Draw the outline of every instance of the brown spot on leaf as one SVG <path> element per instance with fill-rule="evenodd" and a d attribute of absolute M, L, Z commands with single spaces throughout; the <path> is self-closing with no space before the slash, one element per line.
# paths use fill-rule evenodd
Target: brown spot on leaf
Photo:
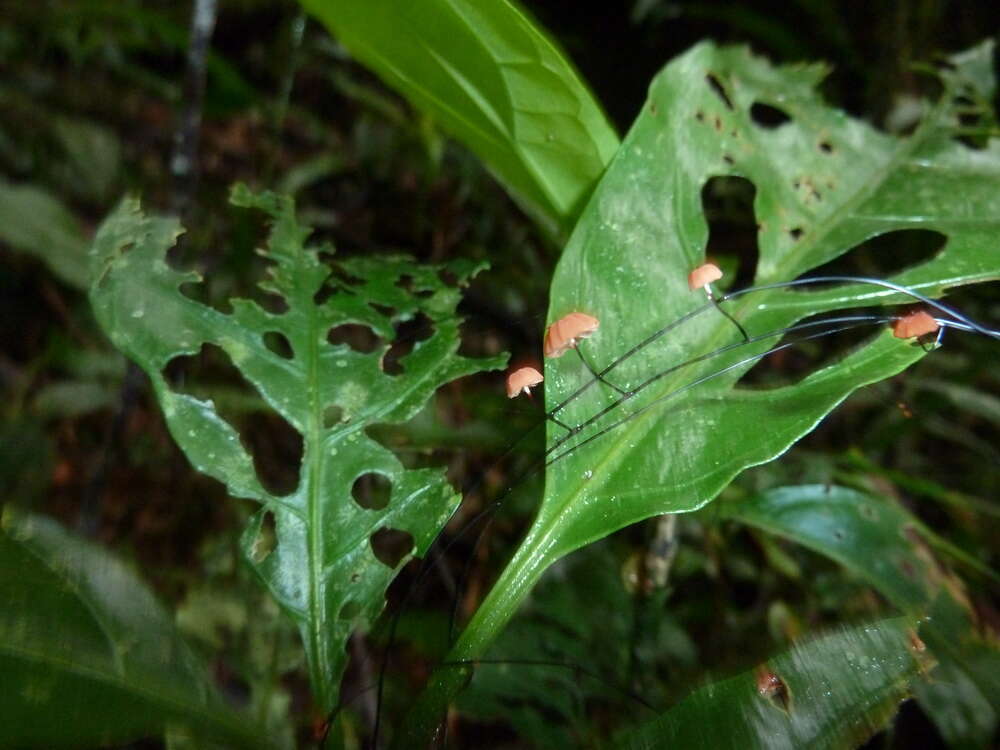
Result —
<path fill-rule="evenodd" d="M 759 695 L 783 710 L 787 712 L 790 707 L 790 697 L 787 687 L 781 678 L 774 672 L 768 669 L 766 665 L 761 665 L 755 672 L 756 687 Z"/>

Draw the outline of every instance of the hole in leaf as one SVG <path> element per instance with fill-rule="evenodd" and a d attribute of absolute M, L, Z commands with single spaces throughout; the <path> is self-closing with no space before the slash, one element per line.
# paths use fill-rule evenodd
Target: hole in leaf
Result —
<path fill-rule="evenodd" d="M 413 276 L 409 274 L 404 274 L 399 277 L 395 283 L 396 286 L 406 291 L 412 295 L 419 298 L 426 298 L 431 296 L 435 293 L 430 289 L 416 289 Z"/>
<path fill-rule="evenodd" d="M 831 143 L 827 141 L 822 141 L 817 145 L 820 151 L 826 154 L 832 154 L 834 149 Z"/>
<path fill-rule="evenodd" d="M 411 318 L 398 324 L 396 328 L 396 335 L 392 345 L 382 358 L 382 368 L 385 373 L 392 375 L 401 375 L 404 369 L 401 360 L 413 351 L 418 343 L 431 337 L 434 332 L 434 323 L 424 312 L 418 312 Z"/>
<path fill-rule="evenodd" d="M 206 306 L 211 306 L 211 302 L 208 285 L 203 282 L 188 281 L 180 285 L 179 290 L 181 294 L 187 298 Z"/>
<path fill-rule="evenodd" d="M 354 600 L 347 600 L 342 606 L 338 613 L 338 619 L 343 620 L 352 620 L 360 614 L 362 610 L 361 604 Z"/>
<path fill-rule="evenodd" d="M 730 99 L 721 83 L 715 75 L 711 73 L 706 75 L 706 80 L 712 89 L 724 103 L 727 108 L 731 110 L 734 109 L 732 102 Z"/>
<path fill-rule="evenodd" d="M 803 228 L 799 227 L 794 227 L 789 230 L 789 235 L 793 241 L 799 240 L 804 233 Z"/>
<path fill-rule="evenodd" d="M 174 391 L 212 402 L 220 418 L 231 425 L 252 458 L 260 482 L 269 492 L 280 496 L 294 491 L 298 483 L 298 474 L 302 456 L 302 436 L 286 421 L 272 410 L 220 347 L 206 343 L 195 355 L 173 357 L 164 369 L 164 376 Z M 207 455 L 211 458 L 212 450 L 208 445 Z"/>
<path fill-rule="evenodd" d="M 273 315 L 283 315 L 289 310 L 288 305 L 285 299 L 280 295 L 264 291 L 255 286 L 254 290 L 250 297 L 262 308 Z"/>
<path fill-rule="evenodd" d="M 372 308 L 385 317 L 390 318 L 396 315 L 397 311 L 394 307 L 373 302 L 369 302 L 369 304 Z"/>
<path fill-rule="evenodd" d="M 266 347 L 275 354 L 285 359 L 291 359 L 295 356 L 292 347 L 288 339 L 284 334 L 274 331 L 263 333 L 263 340 Z"/>
<path fill-rule="evenodd" d="M 758 240 L 758 230 L 754 214 L 755 185 L 745 178 L 732 176 L 715 176 L 706 182 L 701 192 L 703 209 L 709 229 L 706 257 L 715 260 L 723 266 L 728 278 L 723 280 L 725 288 L 732 290 L 741 289 L 752 285 L 759 257 Z M 734 266 L 735 276 L 730 275 Z"/>
<path fill-rule="evenodd" d="M 336 295 L 345 293 L 342 287 L 327 280 L 313 296 L 313 303 L 317 306 L 322 306 L 332 297 Z"/>
<path fill-rule="evenodd" d="M 333 404 L 325 407 L 323 414 L 323 425 L 324 429 L 329 429 L 346 421 L 344 410 L 338 405 Z"/>
<path fill-rule="evenodd" d="M 414 546 L 413 536 L 407 532 L 389 528 L 381 528 L 370 536 L 371 547 L 376 558 L 391 569 L 395 569 L 402 559 L 411 552 Z"/>
<path fill-rule="evenodd" d="M 250 556 L 253 561 L 258 564 L 262 563 L 273 551 L 276 545 L 276 524 L 273 512 L 268 511 L 264 513 L 250 550 Z"/>
<path fill-rule="evenodd" d="M 444 268 L 438 271 L 438 275 L 442 282 L 448 286 L 453 287 L 459 286 L 459 277 L 452 271 L 446 268 Z"/>
<path fill-rule="evenodd" d="M 834 363 L 866 344 L 880 333 L 886 324 L 873 322 L 869 324 L 857 325 L 845 322 L 817 325 L 786 334 L 780 339 L 767 339 L 767 348 L 772 349 L 794 342 L 800 342 L 761 358 L 738 380 L 737 387 L 764 389 L 776 388 L 795 384 L 823 367 Z M 833 312 L 804 319 L 796 325 L 813 323 L 833 317 L 874 315 L 881 316 L 886 312 L 881 308 L 863 308 Z M 755 335 L 762 335 L 764 331 L 750 331 Z"/>
<path fill-rule="evenodd" d="M 352 497 L 361 508 L 368 510 L 381 510 L 388 506 L 391 494 L 392 484 L 389 478 L 381 473 L 373 472 L 367 472 L 356 479 L 352 487 Z"/>
<path fill-rule="evenodd" d="M 331 277 L 345 285 L 350 286 L 360 286 L 366 283 L 364 279 L 350 273 L 340 265 L 330 263 Z"/>
<path fill-rule="evenodd" d="M 249 415 L 246 420 L 247 426 L 244 434 L 245 440 L 252 452 L 255 470 L 262 485 L 271 493 L 279 497 L 293 493 L 298 485 L 303 453 L 303 436 L 284 419 L 275 413 L 258 412 Z"/>
<path fill-rule="evenodd" d="M 791 121 L 791 117 L 784 111 L 774 106 L 760 102 L 756 102 L 751 106 L 750 113 L 751 118 L 756 125 L 769 129 L 773 129 Z"/>
<path fill-rule="evenodd" d="M 786 712 L 790 710 L 790 697 L 787 686 L 777 674 L 762 666 L 756 671 L 756 682 L 758 693 L 761 697 L 771 702 L 777 707 Z"/>
<path fill-rule="evenodd" d="M 211 399 L 215 404 L 217 412 L 227 421 L 233 424 L 247 413 L 249 407 L 256 398 L 261 408 L 265 408 L 256 390 L 233 364 L 225 351 L 215 344 L 204 343 L 196 354 L 175 356 L 164 367 L 163 373 L 172 390 L 202 399 Z"/>
<path fill-rule="evenodd" d="M 330 329 L 327 336 L 328 343 L 335 345 L 345 345 L 360 353 L 371 353 L 382 345 L 382 340 L 368 325 L 354 324 L 343 324 Z"/>
<path fill-rule="evenodd" d="M 887 278 L 913 266 L 921 264 L 935 258 L 947 241 L 947 235 L 929 229 L 906 229 L 889 232 L 870 239 L 832 260 L 804 274 L 798 278 L 842 275 Z M 805 291 L 818 289 L 820 285 L 804 285 L 795 289 Z"/>

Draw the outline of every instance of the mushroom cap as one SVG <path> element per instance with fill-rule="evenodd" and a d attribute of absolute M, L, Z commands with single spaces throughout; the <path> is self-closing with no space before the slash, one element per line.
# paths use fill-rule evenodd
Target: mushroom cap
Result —
<path fill-rule="evenodd" d="M 532 367 L 521 367 L 509 373 L 507 379 L 507 392 L 508 398 L 514 398 L 523 392 L 530 393 L 530 388 L 541 383 L 544 379 L 541 373 L 536 369 Z"/>
<path fill-rule="evenodd" d="M 938 331 L 941 325 L 925 310 L 919 309 L 908 313 L 895 320 L 891 324 L 894 336 L 903 339 L 921 336 Z"/>
<path fill-rule="evenodd" d="M 598 318 L 579 312 L 572 312 L 551 324 L 546 332 L 544 342 L 544 356 L 553 358 L 562 356 L 568 349 L 575 347 L 579 339 L 587 337 L 597 330 L 599 323 Z"/>
<path fill-rule="evenodd" d="M 688 280 L 689 289 L 693 291 L 704 287 L 708 284 L 718 280 L 722 278 L 723 274 L 717 265 L 707 262 L 695 268 L 689 275 Z"/>

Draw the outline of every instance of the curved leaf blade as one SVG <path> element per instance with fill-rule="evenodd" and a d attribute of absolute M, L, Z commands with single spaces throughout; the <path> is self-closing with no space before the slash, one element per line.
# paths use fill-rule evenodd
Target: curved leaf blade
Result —
<path fill-rule="evenodd" d="M 617 746 L 630 749 L 669 747 L 698 748 L 759 748 L 769 750 L 785 748 L 855 748 L 884 726 L 895 713 L 899 703 L 909 695 L 909 684 L 927 668 L 926 658 L 912 648 L 912 624 L 906 617 L 843 630 L 794 647 L 753 670 L 700 688 L 658 718 L 621 734 Z M 773 692 L 768 692 L 766 677 L 776 675 L 783 687 L 770 683 Z"/>
<path fill-rule="evenodd" d="M 756 186 L 759 258 L 754 282 L 759 285 L 789 281 L 879 234 L 918 227 L 942 232 L 948 239 L 937 255 L 888 279 L 933 297 L 959 285 L 1000 278 L 1000 139 L 977 151 L 953 139 L 960 120 L 953 104 L 969 90 L 994 92 L 990 42 L 954 58 L 942 98 L 911 137 L 896 139 L 825 105 L 816 90 L 826 70 L 820 65 L 773 66 L 744 48 L 722 48 L 704 42 L 671 63 L 653 80 L 647 102 L 591 197 L 560 260 L 551 289 L 550 321 L 577 310 L 600 318 L 601 330 L 583 344 L 589 362 L 599 370 L 654 332 L 705 305 L 704 296 L 688 290 L 687 274 L 703 262 L 709 232 L 701 203 L 701 188 L 715 175 L 743 176 Z M 762 391 L 737 387 L 740 378 L 775 340 L 739 347 L 664 377 L 566 443 L 546 472 L 545 497 L 528 535 L 450 653 L 452 660 L 473 659 L 484 651 L 547 567 L 567 553 L 628 525 L 659 514 L 693 511 L 711 501 L 741 470 L 777 458 L 856 389 L 898 373 L 923 355 L 921 348 L 881 330 L 871 341 L 792 385 Z M 726 308 L 753 336 L 779 330 L 807 316 L 842 309 L 909 302 L 911 298 L 886 289 L 854 284 L 809 291 L 773 289 L 737 297 Z M 680 363 L 742 340 L 731 322 L 710 308 L 616 368 L 608 378 L 626 391 Z M 428 736 L 444 704 L 461 689 L 465 675 L 439 673 L 408 715 L 406 741 Z M 546 405 L 552 410 L 590 377 L 577 358 L 567 355 L 546 365 Z M 601 385 L 590 389 L 557 415 L 566 424 L 579 425 L 619 396 Z M 782 109 L 789 120 L 774 129 L 756 124 L 751 111 L 758 102 Z M 549 446 L 564 435 L 560 427 L 549 424 Z M 697 387 L 679 390 L 711 375 Z"/>
<path fill-rule="evenodd" d="M 942 587 L 943 573 L 919 543 L 921 523 L 900 506 L 846 487 L 831 485 L 804 485 L 775 488 L 744 499 L 722 502 L 719 507 L 721 516 L 747 524 L 794 541 L 835 560 L 871 584 L 900 610 L 913 614 L 924 614 Z"/>
<path fill-rule="evenodd" d="M 179 293 L 180 285 L 199 281 L 197 274 L 175 271 L 164 259 L 180 230 L 175 220 L 145 217 L 135 200 L 127 200 L 100 228 L 93 248 L 91 301 L 98 320 L 115 344 L 147 371 L 171 433 L 196 469 L 225 482 L 231 495 L 261 502 L 242 539 L 247 559 L 302 633 L 318 703 L 328 712 L 336 703 L 338 686 L 347 659 L 345 644 L 353 629 L 371 624 L 384 606 L 384 591 L 397 571 L 411 556 L 423 554 L 460 500 L 439 470 L 406 470 L 396 456 L 364 432 L 373 423 L 399 423 L 412 417 L 440 385 L 467 374 L 504 365 L 504 358 L 474 359 L 458 356 L 460 318 L 454 314 L 461 292 L 438 277 L 443 267 L 419 266 L 402 257 L 345 259 L 339 263 L 345 282 L 320 260 L 315 248 L 304 244 L 310 231 L 296 222 L 292 200 L 269 193 L 256 195 L 237 185 L 232 202 L 268 213 L 274 225 L 262 254 L 271 262 L 270 277 L 259 285 L 266 292 L 283 297 L 288 311 L 272 314 L 250 300 L 231 300 L 232 314 L 225 314 Z M 196 353 L 206 342 L 220 347 L 271 407 L 303 436 L 304 451 L 297 489 L 280 498 L 263 487 L 236 429 L 219 415 L 213 402 L 173 391 L 162 370 L 175 357 Z M 365 353 L 328 340 L 328 331 L 345 324 L 364 326 L 387 342 L 396 338 L 396 326 L 421 315 L 432 321 L 433 333 L 400 359 L 402 373 L 389 375 L 380 363 L 390 344 Z M 384 508 L 363 508 L 352 496 L 354 481 L 366 474 L 378 474 L 392 484 L 390 501 Z M 405 532 L 412 538 L 412 549 L 391 567 L 377 558 L 371 539 L 383 529 Z M 268 349 L 264 338 L 270 332 L 283 335 L 292 349 L 290 360 Z M 273 518 L 277 543 L 273 550 L 263 551 L 258 545 L 268 514 Z M 482 267 L 458 262 L 448 267 L 462 285 Z M 328 423 L 329 408 L 338 407 L 340 420 Z M 316 296 L 326 285 L 333 293 L 320 302 Z"/>
<path fill-rule="evenodd" d="M 245 747 L 270 747 L 266 733 L 248 717 L 228 707 L 214 689 L 205 670 L 175 630 L 172 619 L 133 572 L 102 549 L 68 534 L 52 520 L 22 513 L 9 506 L 4 509 L 0 531 L 0 591 L 4 604 L 0 611 L 0 671 L 4 676 L 4 698 L 0 703 L 0 743 L 7 747 L 96 745 L 162 733 L 170 722 Z"/>
<path fill-rule="evenodd" d="M 579 209 L 618 147 L 617 136 L 583 82 L 551 38 L 512 1 L 474 2 L 440 0 L 418 3 L 401 3 L 390 0 L 301 0 L 303 6 L 322 21 L 351 53 L 478 155 L 520 202 L 551 230 L 568 231 Z"/>
<path fill-rule="evenodd" d="M 916 695 L 951 746 L 961 747 L 987 747 L 996 730 L 1000 713 L 1000 685 L 993 671 L 977 669 L 976 664 L 1000 661 L 1000 650 L 978 638 L 970 618 L 970 607 L 960 586 L 936 563 L 924 539 L 929 533 L 916 518 L 894 503 L 846 487 L 810 485 L 775 488 L 742 500 L 720 503 L 721 516 L 742 522 L 791 540 L 833 559 L 869 583 L 899 609 L 915 616 L 928 616 L 921 633 L 939 660 L 929 683 L 917 685 Z"/>
<path fill-rule="evenodd" d="M 950 108 L 951 88 L 920 129 L 907 140 L 894 139 L 823 104 L 815 90 L 825 70 L 817 66 L 774 67 L 743 49 L 701 44 L 670 65 L 653 81 L 648 102 L 584 212 L 552 282 L 552 319 L 577 308 L 597 314 L 604 329 L 585 344 L 588 356 L 599 368 L 624 350 L 621 340 L 636 341 L 704 304 L 704 296 L 687 291 L 687 272 L 702 262 L 708 232 L 701 205 L 701 188 L 712 175 L 738 175 L 755 183 L 760 255 L 754 283 L 760 285 L 790 280 L 875 235 L 919 226 L 945 234 L 948 242 L 936 256 L 890 279 L 934 296 L 953 286 L 1000 277 L 1000 249 L 993 239 L 1000 226 L 1000 140 L 977 152 L 950 138 L 956 117 Z M 660 513 L 693 510 L 709 502 L 740 470 L 778 457 L 856 388 L 895 374 L 919 358 L 923 350 L 882 330 L 873 340 L 795 384 L 766 390 L 741 389 L 737 382 L 753 363 L 740 361 L 776 343 L 777 339 L 739 348 L 664 378 L 623 406 L 629 411 L 649 410 L 550 466 L 545 497 L 533 534 L 552 559 L 626 525 Z M 753 336 L 780 329 L 809 315 L 846 308 L 908 301 L 887 289 L 849 285 L 810 291 L 776 289 L 739 296 L 726 306 Z M 733 324 L 710 309 L 614 370 L 612 380 L 625 389 L 683 360 L 741 340 Z M 586 373 L 572 357 L 562 357 L 547 366 L 547 404 L 553 407 L 581 383 Z M 616 395 L 593 388 L 559 416 L 569 423 L 579 423 Z M 791 119 L 773 130 L 756 124 L 750 112 L 759 101 L 782 108 Z M 654 402 L 695 379 L 730 366 L 734 368 L 659 406 Z M 558 428 L 550 426 L 550 440 L 560 437 Z M 726 91 L 725 99 L 716 92 L 713 80 Z M 982 46 L 978 58 L 989 54 L 991 45 Z M 568 448 L 594 433 L 584 432 Z M 610 424 L 611 416 L 591 430 Z"/>

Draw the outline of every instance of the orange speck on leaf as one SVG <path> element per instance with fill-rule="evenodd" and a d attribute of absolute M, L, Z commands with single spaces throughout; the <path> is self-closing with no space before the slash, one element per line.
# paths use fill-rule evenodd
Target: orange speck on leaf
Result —
<path fill-rule="evenodd" d="M 507 394 L 509 398 L 514 398 L 523 392 L 530 396 L 530 388 L 540 384 L 544 379 L 541 373 L 533 367 L 521 367 L 509 373 L 507 379 Z"/>
<path fill-rule="evenodd" d="M 689 274 L 688 279 L 689 289 L 693 291 L 699 289 L 703 288 L 707 285 L 722 278 L 723 274 L 719 267 L 714 264 L 709 262 L 701 265 L 696 268 Z"/>
<path fill-rule="evenodd" d="M 940 326 L 934 318 L 924 310 L 915 310 L 900 317 L 892 322 L 891 326 L 895 337 L 903 339 L 921 336 L 938 331 Z"/>
<path fill-rule="evenodd" d="M 585 313 L 573 312 L 561 318 L 550 325 L 546 332 L 544 342 L 544 353 L 546 357 L 560 357 L 568 350 L 575 347 L 580 339 L 587 337 L 597 330 L 599 323 L 598 319 Z"/>

